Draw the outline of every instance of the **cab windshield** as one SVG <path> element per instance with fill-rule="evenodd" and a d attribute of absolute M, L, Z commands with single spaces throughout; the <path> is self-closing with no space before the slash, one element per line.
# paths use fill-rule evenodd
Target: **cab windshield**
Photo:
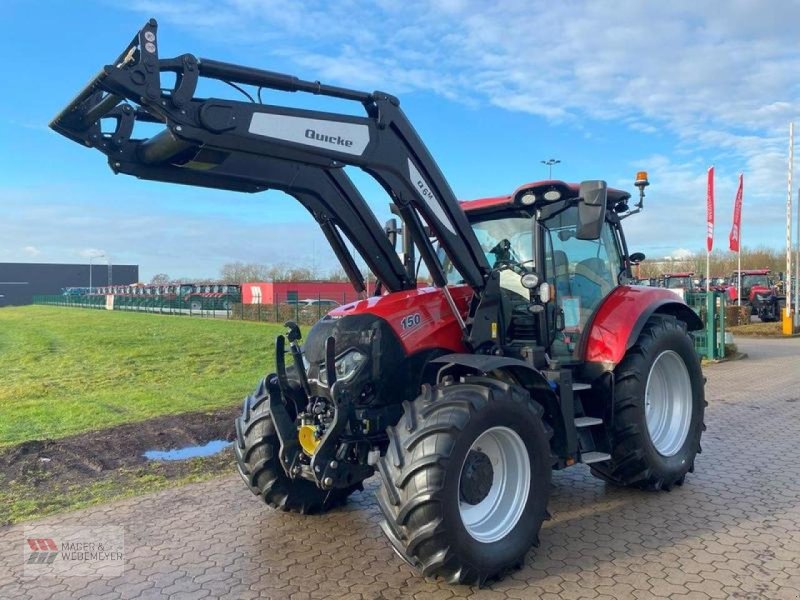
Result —
<path fill-rule="evenodd" d="M 766 287 L 770 287 L 769 279 L 767 275 L 742 275 L 742 286 L 745 287 L 759 286 Z"/>
<path fill-rule="evenodd" d="M 679 276 L 675 277 L 666 277 L 666 288 L 681 288 L 688 289 L 692 288 L 692 281 L 691 277 L 683 276 Z"/>
<path fill-rule="evenodd" d="M 494 268 L 511 267 L 501 270 L 500 279 L 500 287 L 528 298 L 530 293 L 521 285 L 520 275 L 512 269 L 518 264 L 526 269 L 534 269 L 534 252 L 533 229 L 535 221 L 528 216 L 489 219 L 473 222 L 472 227 L 490 266 Z M 462 284 L 463 280 L 452 264 L 442 253 L 443 264 L 449 284 Z"/>

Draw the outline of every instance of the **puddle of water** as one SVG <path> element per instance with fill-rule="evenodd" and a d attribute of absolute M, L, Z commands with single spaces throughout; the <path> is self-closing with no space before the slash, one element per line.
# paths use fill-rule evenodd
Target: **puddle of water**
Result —
<path fill-rule="evenodd" d="M 220 452 L 232 443 L 225 440 L 213 440 L 201 446 L 192 446 L 184 448 L 165 451 L 151 450 L 145 452 L 144 457 L 150 460 L 184 460 L 199 457 L 205 457 L 213 455 Z"/>

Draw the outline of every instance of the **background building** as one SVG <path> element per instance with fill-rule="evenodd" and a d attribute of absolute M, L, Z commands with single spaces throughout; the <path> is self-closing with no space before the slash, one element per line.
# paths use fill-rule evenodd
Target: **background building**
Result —
<path fill-rule="evenodd" d="M 305 281 L 287 282 L 278 281 L 274 282 L 262 282 L 246 283 L 242 285 L 242 304 L 261 304 L 270 305 L 290 303 L 309 299 L 318 300 L 332 300 L 339 304 L 352 302 L 358 299 L 356 292 L 349 282 L 311 281 Z"/>
<path fill-rule="evenodd" d="M 89 264 L 11 263 L 0 263 L 0 306 L 31 304 L 34 295 L 60 295 L 64 287 L 89 287 Z M 123 285 L 137 283 L 139 275 L 139 265 L 119 265 L 113 264 L 112 269 L 112 284 Z M 108 285 L 109 270 L 107 264 L 92 264 L 92 287 Z"/>

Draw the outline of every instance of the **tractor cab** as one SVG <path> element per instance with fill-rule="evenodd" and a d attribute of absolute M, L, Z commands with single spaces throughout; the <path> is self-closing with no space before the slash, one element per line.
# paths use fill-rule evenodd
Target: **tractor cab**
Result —
<path fill-rule="evenodd" d="M 461 202 L 462 206 L 491 267 L 498 271 L 508 341 L 524 344 L 536 343 L 548 348 L 553 356 L 565 358 L 573 354 L 591 317 L 602 301 L 619 285 L 631 283 L 630 262 L 620 226 L 620 213 L 627 212 L 629 193 L 612 189 L 604 190 L 603 210 L 590 217 L 581 214 L 583 202 L 580 186 L 557 181 L 544 181 L 525 185 L 509 196 Z M 450 284 L 463 284 L 459 276 L 445 256 L 443 260 Z M 646 174 L 641 173 L 642 180 L 646 181 Z"/>
<path fill-rule="evenodd" d="M 742 302 L 752 302 L 752 293 L 754 289 L 762 293 L 767 293 L 774 289 L 774 283 L 770 275 L 771 271 L 768 269 L 754 269 L 750 270 L 734 271 L 730 277 L 731 285 L 731 295 L 733 300 L 737 299 L 738 295 L 737 290 L 739 283 L 739 277 L 741 274 Z"/>
<path fill-rule="evenodd" d="M 689 291 L 694 289 L 694 272 L 681 272 L 679 273 L 668 273 L 664 275 L 664 287 L 671 289 L 683 289 Z"/>

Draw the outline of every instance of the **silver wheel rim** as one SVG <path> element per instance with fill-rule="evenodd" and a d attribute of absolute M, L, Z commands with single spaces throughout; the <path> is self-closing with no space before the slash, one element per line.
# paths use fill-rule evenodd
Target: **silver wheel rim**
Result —
<path fill-rule="evenodd" d="M 483 543 L 491 543 L 504 538 L 516 525 L 522 515 L 529 496 L 531 479 L 530 461 L 526 447 L 520 436 L 510 428 L 499 426 L 487 430 L 474 441 L 469 450 L 484 453 L 489 459 L 493 470 L 491 487 L 483 500 L 476 504 L 468 504 L 459 494 L 459 510 L 462 521 L 468 533 L 476 540 Z M 459 477 L 459 484 L 464 472 L 465 457 Z"/>
<path fill-rule="evenodd" d="M 688 370 L 682 358 L 675 351 L 670 350 L 660 353 L 651 367 L 648 377 L 645 394 L 645 416 L 650 439 L 657 451 L 663 456 L 673 456 L 681 449 L 689 433 L 691 419 L 693 394 Z"/>

